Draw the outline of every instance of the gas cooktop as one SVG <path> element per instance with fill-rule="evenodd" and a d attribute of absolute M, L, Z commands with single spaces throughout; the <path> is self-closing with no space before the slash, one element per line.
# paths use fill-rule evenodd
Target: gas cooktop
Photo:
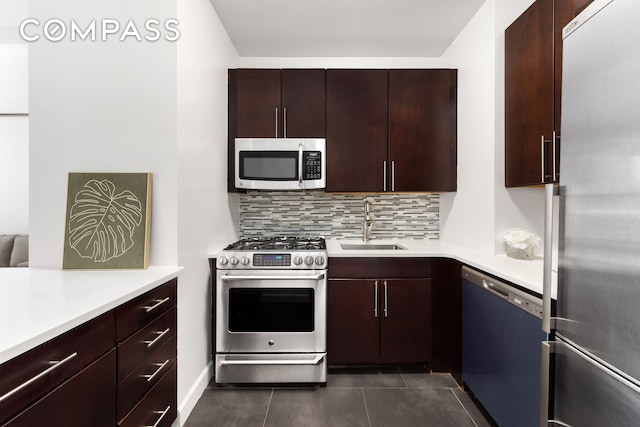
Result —
<path fill-rule="evenodd" d="M 243 239 L 229 245 L 221 251 L 217 259 L 217 269 L 286 269 L 293 270 L 326 268 L 327 255 L 325 239 L 321 237 L 301 237 L 283 236 L 281 237 L 260 237 Z"/>
<path fill-rule="evenodd" d="M 317 251 L 326 249 L 325 239 L 321 237 L 305 237 L 283 236 L 281 237 L 262 237 L 248 238 L 240 240 L 227 246 L 224 250 L 235 251 L 248 251 L 271 250 L 304 250 Z"/>

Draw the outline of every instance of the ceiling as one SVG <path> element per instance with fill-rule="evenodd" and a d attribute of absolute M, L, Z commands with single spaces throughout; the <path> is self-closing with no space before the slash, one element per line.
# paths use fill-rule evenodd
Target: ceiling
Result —
<path fill-rule="evenodd" d="M 210 0 L 240 56 L 245 57 L 440 57 L 447 48 L 478 10 L 485 0 Z"/>

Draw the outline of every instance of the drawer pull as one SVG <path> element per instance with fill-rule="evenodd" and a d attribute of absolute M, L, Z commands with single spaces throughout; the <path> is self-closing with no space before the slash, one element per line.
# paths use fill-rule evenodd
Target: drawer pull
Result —
<path fill-rule="evenodd" d="M 151 382 L 155 376 L 157 376 L 162 370 L 170 361 L 170 359 L 168 359 L 163 363 L 156 363 L 152 366 L 158 366 L 158 368 L 151 374 L 147 375 L 143 375 L 143 377 L 147 379 L 147 382 Z"/>
<path fill-rule="evenodd" d="M 160 423 L 161 421 L 164 417 L 169 411 L 171 407 L 170 406 L 166 406 L 168 407 L 163 411 L 153 411 L 154 414 L 160 414 L 160 416 L 153 425 L 145 425 L 145 427 L 157 427 Z"/>
<path fill-rule="evenodd" d="M 170 300 L 170 297 L 166 297 L 166 298 L 159 300 L 154 300 L 155 304 L 151 306 L 145 306 L 143 307 L 147 313 L 155 309 L 160 306 L 164 303 Z"/>
<path fill-rule="evenodd" d="M 156 338 L 152 340 L 143 341 L 143 343 L 147 344 L 147 348 L 149 348 L 155 344 L 157 342 L 166 334 L 170 331 L 170 328 L 168 328 L 163 331 L 157 331 L 154 333 L 158 334 Z"/>
<path fill-rule="evenodd" d="M 67 362 L 76 357 L 79 353 L 75 352 L 74 353 L 59 361 L 50 361 L 49 363 L 51 366 L 22 384 L 0 397 L 0 403 L 6 400 L 12 396 L 30 385 L 51 372 L 60 367 Z"/>

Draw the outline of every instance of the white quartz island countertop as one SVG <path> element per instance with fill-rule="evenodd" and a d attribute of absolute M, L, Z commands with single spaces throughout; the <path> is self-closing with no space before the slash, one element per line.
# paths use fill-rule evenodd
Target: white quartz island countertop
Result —
<path fill-rule="evenodd" d="M 145 270 L 94 271 L 66 271 L 51 269 L 27 268 L 0 268 L 0 364 L 5 362 L 81 324 L 106 312 L 180 275 L 184 269 L 180 267 L 151 267 Z"/>
<path fill-rule="evenodd" d="M 536 258 L 529 260 L 520 260 L 511 258 L 504 255 L 497 255 L 489 254 L 461 246 L 449 244 L 438 240 L 411 240 L 407 239 L 389 240 L 370 240 L 366 242 L 359 240 L 345 240 L 327 239 L 326 243 L 329 257 L 441 257 L 455 259 L 467 265 L 517 285 L 542 296 L 543 288 L 543 258 Z M 406 249 L 343 249 L 342 244 L 361 244 L 367 245 L 397 244 Z M 556 287 L 555 282 L 552 286 L 551 298 L 556 299 Z"/>

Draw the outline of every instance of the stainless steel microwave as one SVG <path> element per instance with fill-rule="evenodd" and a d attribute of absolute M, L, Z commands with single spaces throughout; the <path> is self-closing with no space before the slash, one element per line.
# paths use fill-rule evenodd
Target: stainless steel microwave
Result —
<path fill-rule="evenodd" d="M 235 187 L 241 189 L 274 190 L 292 190 L 321 189 L 326 187 L 326 139 L 320 138 L 235 138 Z"/>

